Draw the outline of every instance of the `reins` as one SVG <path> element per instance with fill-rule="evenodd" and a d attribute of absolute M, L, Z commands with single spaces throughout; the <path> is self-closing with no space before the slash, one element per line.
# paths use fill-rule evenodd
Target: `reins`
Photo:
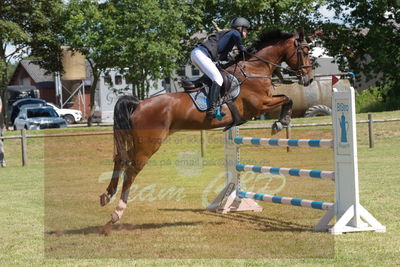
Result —
<path fill-rule="evenodd" d="M 273 80 L 271 76 L 257 75 L 249 75 L 239 63 L 236 63 L 235 66 L 234 72 L 232 73 L 236 73 L 236 69 L 239 68 L 240 72 L 242 73 L 245 78 L 243 80 L 239 81 L 240 85 L 246 81 L 247 79 L 252 78 L 264 78 Z"/>
<path fill-rule="evenodd" d="M 273 66 L 279 69 L 292 73 L 299 78 L 303 76 L 304 74 L 301 70 L 301 69 L 306 68 L 312 68 L 312 65 L 304 65 L 299 62 L 303 62 L 303 57 L 301 57 L 301 53 L 303 53 L 302 49 L 308 46 L 309 45 L 304 45 L 304 41 L 299 45 L 296 38 L 296 46 L 297 48 L 295 53 L 289 57 L 289 59 L 295 55 L 297 55 L 298 59 L 297 60 L 299 64 L 298 69 L 294 70 L 290 68 L 284 67 L 280 65 L 265 59 L 252 53 L 250 53 L 246 51 L 243 53 L 243 61 L 245 61 L 245 57 L 244 53 L 252 57 L 255 57 L 257 60 L 262 62 Z M 251 75 L 247 74 L 242 66 L 238 63 L 235 64 L 235 68 L 234 72 L 236 72 L 236 70 L 237 66 L 243 75 L 246 78 L 239 83 L 241 84 L 246 80 L 250 78 L 263 78 L 272 79 L 272 77 L 270 76 L 256 75 Z M 246 61 L 250 63 L 250 60 Z M 280 78 L 282 81 L 281 77 Z"/>

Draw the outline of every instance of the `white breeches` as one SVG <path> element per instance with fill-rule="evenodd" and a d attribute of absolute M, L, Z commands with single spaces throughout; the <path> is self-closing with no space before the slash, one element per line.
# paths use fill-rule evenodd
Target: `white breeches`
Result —
<path fill-rule="evenodd" d="M 191 51 L 191 59 L 192 63 L 196 66 L 204 73 L 214 82 L 215 82 L 220 86 L 222 86 L 223 82 L 223 78 L 218 69 L 211 59 L 207 56 L 206 52 L 201 48 L 197 47 Z"/>

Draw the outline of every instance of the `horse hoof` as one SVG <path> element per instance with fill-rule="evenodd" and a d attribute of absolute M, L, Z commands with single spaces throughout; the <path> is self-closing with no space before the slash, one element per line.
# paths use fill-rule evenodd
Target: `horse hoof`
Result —
<path fill-rule="evenodd" d="M 117 222 L 120 218 L 118 214 L 114 211 L 111 215 L 111 221 L 113 224 Z"/>
<path fill-rule="evenodd" d="M 277 121 L 273 123 L 272 128 L 271 134 L 274 135 L 283 129 L 283 126 L 281 122 Z"/>
<path fill-rule="evenodd" d="M 103 206 L 104 206 L 110 202 L 110 198 L 108 194 L 104 193 L 101 195 L 100 196 L 100 205 Z"/>

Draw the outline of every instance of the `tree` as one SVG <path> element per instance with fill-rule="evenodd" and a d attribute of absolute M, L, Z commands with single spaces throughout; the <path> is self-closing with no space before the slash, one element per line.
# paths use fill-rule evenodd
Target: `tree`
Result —
<path fill-rule="evenodd" d="M 88 125 L 92 125 L 92 120 L 95 109 L 94 106 L 95 94 L 97 86 L 101 73 L 117 65 L 117 59 L 121 51 L 121 44 L 122 40 L 118 39 L 116 32 L 117 25 L 115 20 L 111 17 L 112 11 L 107 3 L 99 3 L 95 0 L 71 0 L 68 5 L 65 11 L 65 27 L 63 34 L 65 41 L 72 51 L 78 51 L 85 56 L 89 63 L 93 77 L 92 84 L 90 90 L 90 112 L 88 120 Z"/>
<path fill-rule="evenodd" d="M 285 31 L 292 32 L 303 27 L 307 33 L 313 31 L 320 15 L 316 10 L 325 2 L 321 0 L 303 0 L 305 1 L 289 0 L 278 1 L 270 0 L 262 0 L 256 1 L 246 0 L 228 1 L 206 0 L 194 0 L 195 4 L 201 7 L 205 16 L 203 21 L 207 30 L 212 28 L 211 20 L 213 20 L 223 27 L 229 27 L 229 22 L 235 17 L 241 16 L 247 18 L 251 21 L 253 28 L 250 38 L 255 38 L 259 32 L 278 28 Z"/>
<path fill-rule="evenodd" d="M 323 26 L 325 34 L 324 42 L 330 53 L 337 57 L 343 68 L 345 66 L 356 73 L 364 73 L 368 79 L 375 78 L 380 74 L 379 86 L 382 93 L 389 108 L 394 109 L 400 109 L 400 75 L 397 73 L 400 66 L 400 7 L 399 1 L 389 0 L 390 1 L 344 0 L 334 0 L 329 3 L 329 8 L 335 11 L 335 15 L 336 23 L 329 22 L 325 22 Z"/>
<path fill-rule="evenodd" d="M 7 86 L 9 79 L 7 72 L 8 67 L 12 59 L 17 60 L 23 56 L 28 54 L 36 58 L 39 65 L 49 71 L 58 71 L 62 70 L 60 45 L 61 39 L 59 34 L 62 27 L 62 0 L 21 0 L 17 1 L 7 0 L 2 0 L 0 6 L 0 95 L 3 101 L 3 115 L 0 119 L 0 127 L 4 127 L 4 124 L 7 120 Z"/>
<path fill-rule="evenodd" d="M 178 68 L 182 59 L 187 58 L 187 54 L 182 52 L 191 44 L 184 40 L 189 40 L 192 33 L 198 30 L 201 20 L 201 13 L 187 1 L 173 0 L 142 0 L 138 1 L 124 0 L 117 0 L 108 2 L 113 5 L 113 15 L 116 22 L 117 28 L 116 34 L 121 46 L 121 50 L 118 56 L 118 66 L 121 71 L 125 71 L 133 85 L 134 93 L 141 99 L 147 97 L 150 86 L 150 81 L 162 78 L 169 77 L 174 70 Z"/>
<path fill-rule="evenodd" d="M 188 21 L 195 25 L 196 16 L 192 16 L 193 12 L 188 12 L 193 8 L 185 2 L 174 0 L 150 0 L 130 1 L 126 0 L 116 1 L 104 1 L 100 2 L 93 0 L 71 0 L 66 11 L 66 19 L 64 35 L 66 44 L 70 46 L 71 50 L 81 52 L 89 62 L 93 75 L 93 81 L 90 91 L 91 104 L 88 124 L 91 125 L 92 118 L 94 113 L 94 99 L 96 89 L 101 73 L 105 74 L 112 68 L 117 69 L 127 77 L 133 85 L 133 93 L 142 99 L 147 96 L 151 80 L 167 77 L 177 66 L 177 62 L 181 56 L 180 48 L 183 44 L 182 40 L 188 35 Z"/>

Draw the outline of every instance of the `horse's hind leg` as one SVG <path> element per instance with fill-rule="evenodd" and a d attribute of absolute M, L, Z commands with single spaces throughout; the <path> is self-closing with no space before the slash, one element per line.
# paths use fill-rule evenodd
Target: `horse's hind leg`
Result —
<path fill-rule="evenodd" d="M 112 214 L 112 220 L 111 218 L 112 223 L 114 223 L 118 221 L 122 216 L 127 206 L 128 199 L 130 188 L 140 170 L 136 169 L 134 166 L 131 166 L 127 167 L 125 172 L 121 197 L 115 210 Z"/>
<path fill-rule="evenodd" d="M 100 195 L 100 205 L 103 206 L 104 206 L 110 202 L 110 200 L 114 195 L 117 191 L 118 182 L 120 175 L 123 170 L 122 163 L 120 160 L 115 160 L 114 163 L 114 167 L 111 179 L 109 184 L 107 188 L 107 193 L 102 193 L 104 194 Z"/>
<path fill-rule="evenodd" d="M 112 224 L 120 220 L 127 206 L 130 188 L 135 179 L 139 173 L 144 167 L 150 158 L 159 148 L 168 135 L 168 130 L 156 130 L 152 131 L 148 130 L 141 133 L 141 136 L 137 135 L 134 138 L 134 140 L 141 140 L 135 143 L 135 151 L 131 154 L 131 158 L 130 165 L 126 167 L 124 179 L 122 188 L 121 197 L 115 210 L 112 214 Z"/>

